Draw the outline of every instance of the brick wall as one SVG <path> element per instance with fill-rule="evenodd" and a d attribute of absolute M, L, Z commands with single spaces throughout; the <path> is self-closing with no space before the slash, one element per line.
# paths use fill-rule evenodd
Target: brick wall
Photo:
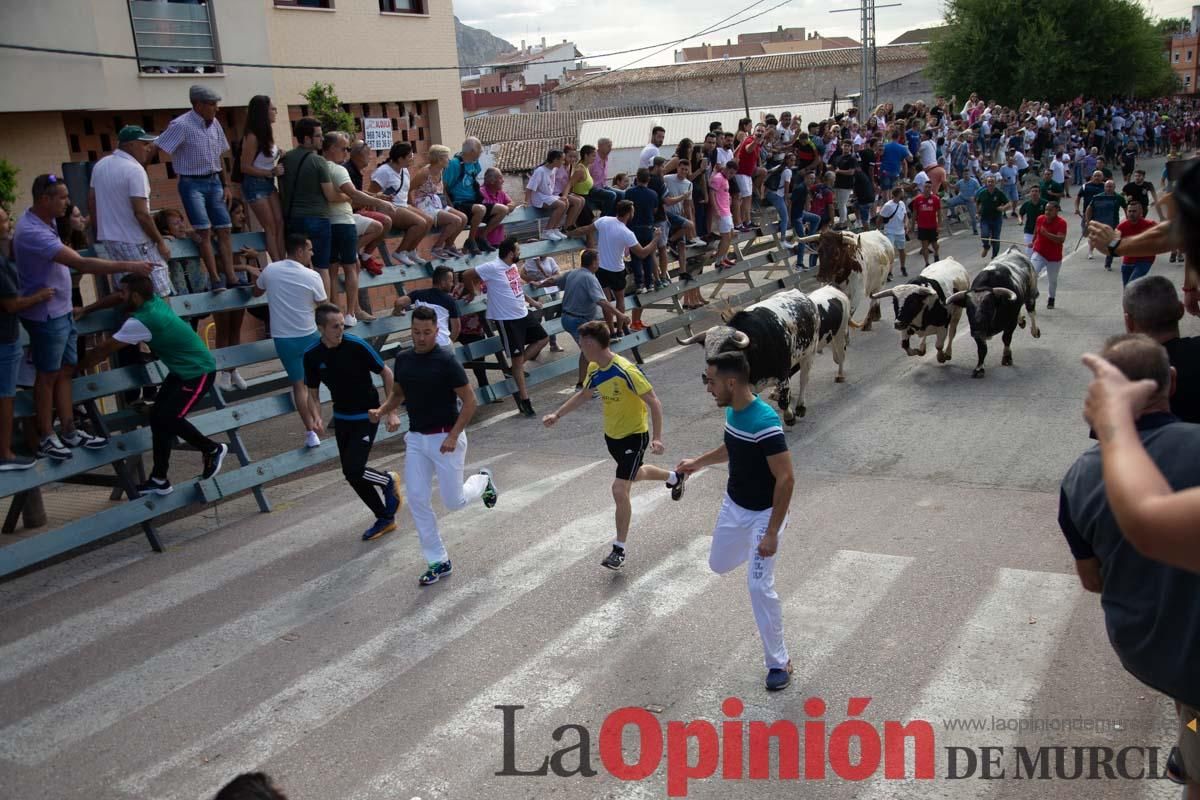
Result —
<path fill-rule="evenodd" d="M 742 85 L 738 74 L 625 84 L 595 83 L 564 91 L 558 95 L 559 110 L 579 110 L 590 108 L 669 102 L 673 105 L 698 110 L 742 107 L 743 103 Z M 840 97 L 857 91 L 860 83 L 860 70 L 856 63 L 842 67 L 821 67 L 808 69 L 748 74 L 745 79 L 750 106 L 767 106 L 819 101 L 833 96 L 835 88 Z M 881 85 L 921 70 L 925 65 L 923 61 L 879 62 L 877 79 Z"/>

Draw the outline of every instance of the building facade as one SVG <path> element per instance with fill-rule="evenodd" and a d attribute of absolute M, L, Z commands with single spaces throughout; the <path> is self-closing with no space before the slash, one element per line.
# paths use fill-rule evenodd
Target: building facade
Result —
<path fill-rule="evenodd" d="M 448 3 L 425 0 L 202 0 L 194 3 L 164 3 L 151 0 L 8 0 L 0 5 L 0 25 L 5 41 L 66 50 L 128 56 L 124 58 L 42 53 L 0 49 L 0 73 L 6 77 L 0 99 L 0 131 L 4 131 L 2 157 L 19 169 L 17 208 L 27 205 L 29 185 L 38 173 L 61 171 L 63 163 L 94 161 L 116 148 L 116 133 L 124 124 L 137 124 L 159 134 L 172 117 L 189 109 L 188 88 L 196 83 L 211 87 L 223 97 L 220 119 L 231 142 L 240 138 L 246 103 L 256 94 L 270 95 L 280 109 L 274 135 L 282 147 L 292 142 L 290 123 L 308 112 L 303 94 L 314 82 L 331 83 L 344 106 L 357 119 L 387 117 L 392 121 L 393 141 L 411 141 L 419 154 L 436 142 L 458 147 L 464 135 L 453 15 Z M 163 153 L 150 166 L 153 208 L 178 205 L 172 168 Z M 310 66 L 371 66 L 372 70 L 336 71 L 304 68 Z M 263 66 L 231 66 L 224 62 Z"/>
<path fill-rule="evenodd" d="M 1193 6 L 1190 31 L 1175 34 L 1167 38 L 1167 56 L 1178 83 L 1178 90 L 1181 94 L 1192 95 L 1200 92 L 1200 32 L 1200 6 Z"/>

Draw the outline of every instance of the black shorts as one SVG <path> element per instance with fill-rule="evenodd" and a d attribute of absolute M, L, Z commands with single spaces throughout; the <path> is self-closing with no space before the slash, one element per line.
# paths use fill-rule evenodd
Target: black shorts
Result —
<path fill-rule="evenodd" d="M 529 316 L 518 319 L 497 321 L 501 338 L 507 353 L 512 357 L 521 356 L 528 345 L 547 339 L 548 335 L 539 323 Z"/>
<path fill-rule="evenodd" d="M 632 481 L 635 477 L 642 464 L 645 452 L 649 444 L 649 432 L 643 432 L 617 439 L 605 436 L 605 441 L 610 454 L 615 460 L 617 465 L 615 475 L 617 479 Z"/>
<path fill-rule="evenodd" d="M 602 268 L 597 271 L 596 276 L 602 288 L 610 290 L 614 292 L 625 292 L 627 285 L 627 271 L 624 267 L 619 271 L 614 271 Z"/>
<path fill-rule="evenodd" d="M 473 212 L 473 207 L 477 205 L 481 205 L 485 207 L 484 219 L 486 220 L 495 204 L 490 203 L 467 201 L 457 201 L 452 203 L 452 207 L 466 215 L 469 220 Z"/>
<path fill-rule="evenodd" d="M 932 229 L 928 228 L 922 228 L 918 227 L 918 240 L 920 241 L 935 242 L 936 243 L 938 239 L 938 230 L 935 228 Z"/>

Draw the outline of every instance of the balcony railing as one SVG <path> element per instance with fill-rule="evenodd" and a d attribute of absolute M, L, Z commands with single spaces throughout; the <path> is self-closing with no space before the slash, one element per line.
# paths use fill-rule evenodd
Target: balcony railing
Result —
<path fill-rule="evenodd" d="M 210 3 L 203 0 L 188 2 L 163 2 L 159 0 L 129 0 L 129 8 L 140 71 L 150 73 L 211 73 L 219 71 L 217 64 L 219 57 Z"/>

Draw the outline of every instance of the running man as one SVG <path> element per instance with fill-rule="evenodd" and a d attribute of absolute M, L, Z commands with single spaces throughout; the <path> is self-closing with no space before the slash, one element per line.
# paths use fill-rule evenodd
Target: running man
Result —
<path fill-rule="evenodd" d="M 703 381 L 719 407 L 727 409 L 724 444 L 696 458 L 682 460 L 674 469 L 682 478 L 705 467 L 728 461 L 729 479 L 713 536 L 709 562 L 711 570 L 722 575 L 749 561 L 747 579 L 753 612 L 763 644 L 767 671 L 766 688 L 770 691 L 784 690 L 790 683 L 792 666 L 784 640 L 781 603 L 774 589 L 775 555 L 786 523 L 794 482 L 792 462 L 778 415 L 764 401 L 753 394 L 749 379 L 749 366 L 742 352 L 723 352 L 709 359 Z"/>
<path fill-rule="evenodd" d="M 373 540 L 396 529 L 395 516 L 401 505 L 398 473 L 377 471 L 367 464 L 379 424 L 370 418 L 370 412 L 378 407 L 378 394 L 371 376 L 381 374 L 386 394 L 392 394 L 393 375 L 377 352 L 361 338 L 346 334 L 344 316 L 338 307 L 325 302 L 315 309 L 315 321 L 321 338 L 304 353 L 304 382 L 308 389 L 315 430 L 319 435 L 324 429 L 320 413 L 319 387 L 323 382 L 330 392 L 333 402 L 333 417 L 336 421 L 335 436 L 344 477 L 377 519 L 362 535 L 364 541 Z M 394 413 L 385 417 L 389 430 L 394 430 L 400 422 Z"/>
<path fill-rule="evenodd" d="M 388 420 L 388 431 L 394 431 L 399 425 L 394 413 L 402 403 L 406 406 L 410 428 L 406 434 L 405 483 L 410 506 L 427 568 L 418 579 L 421 586 L 428 586 L 451 574 L 452 566 L 438 529 L 436 517 L 431 504 L 433 478 L 436 473 L 443 503 L 449 512 L 460 509 L 480 498 L 488 509 L 496 506 L 498 494 L 489 469 L 485 468 L 463 481 L 463 473 L 467 450 L 466 427 L 477 409 L 477 402 L 464 370 L 449 348 L 440 345 L 441 328 L 438 313 L 429 304 L 414 307 L 411 328 L 413 348 L 401 351 L 395 360 L 393 384 L 388 398 L 383 405 L 368 412 L 370 422 L 376 426 L 381 419 Z"/>
<path fill-rule="evenodd" d="M 564 416 L 591 399 L 595 389 L 604 401 L 604 430 L 607 447 L 617 464 L 612 490 L 615 503 L 616 538 L 611 551 L 601 564 L 610 570 L 620 570 L 626 558 L 626 542 L 632 513 L 630 497 L 631 484 L 636 481 L 663 481 L 670 490 L 673 500 L 680 500 L 684 491 L 684 475 L 642 463 L 647 444 L 656 456 L 664 452 L 662 437 L 662 406 L 650 383 L 636 365 L 610 351 L 611 335 L 605 322 L 593 320 L 578 327 L 578 343 L 589 363 L 583 391 L 577 391 L 556 412 L 543 416 L 543 424 L 550 428 Z M 652 420 L 653 435 L 649 434 L 648 417 Z"/>

